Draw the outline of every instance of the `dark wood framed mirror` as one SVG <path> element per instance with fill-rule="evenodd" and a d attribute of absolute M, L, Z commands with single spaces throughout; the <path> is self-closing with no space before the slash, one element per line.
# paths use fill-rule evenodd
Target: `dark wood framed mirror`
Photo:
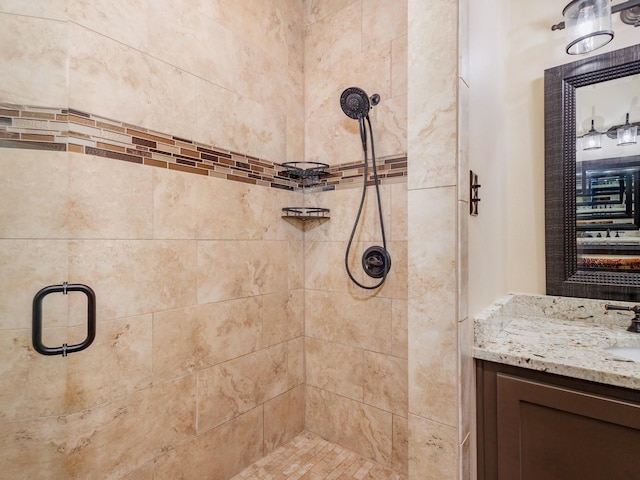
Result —
<path fill-rule="evenodd" d="M 640 74 L 640 44 L 546 70 L 544 82 L 545 114 L 545 213 L 546 277 L 547 295 L 554 295 L 640 302 L 640 246 L 637 250 L 638 263 L 629 262 L 629 257 L 623 257 L 626 269 L 609 260 L 597 265 L 585 261 L 579 254 L 578 235 L 583 235 L 585 227 L 578 228 L 577 197 L 586 194 L 577 186 L 576 174 L 583 170 L 582 164 L 577 170 L 577 148 L 576 95 L 577 89 Z M 629 176 L 624 180 L 618 171 L 618 184 L 625 184 L 628 192 Z M 603 199 L 618 202 L 621 197 L 608 199 L 600 193 L 599 202 Z M 637 197 L 628 201 L 637 203 Z M 636 167 L 640 172 L 640 163 Z"/>

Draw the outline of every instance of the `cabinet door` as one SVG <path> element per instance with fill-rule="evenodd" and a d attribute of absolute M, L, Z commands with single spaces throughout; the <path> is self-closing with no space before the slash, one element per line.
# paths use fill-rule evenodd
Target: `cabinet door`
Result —
<path fill-rule="evenodd" d="M 527 380 L 509 375 L 497 373 L 497 412 L 498 476 L 499 480 L 623 480 L 640 479 L 640 406 L 595 395 Z"/>

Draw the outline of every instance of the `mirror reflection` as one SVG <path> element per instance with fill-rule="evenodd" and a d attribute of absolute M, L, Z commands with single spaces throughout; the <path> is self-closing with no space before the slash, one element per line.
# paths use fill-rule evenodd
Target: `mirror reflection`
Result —
<path fill-rule="evenodd" d="M 576 88 L 576 223 L 577 262 L 580 269 L 640 272 L 640 146 L 637 135 L 640 124 L 640 74 Z"/>

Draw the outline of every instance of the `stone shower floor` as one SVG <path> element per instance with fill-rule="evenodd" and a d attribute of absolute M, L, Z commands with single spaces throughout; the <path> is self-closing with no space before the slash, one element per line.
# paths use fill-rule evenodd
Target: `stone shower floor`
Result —
<path fill-rule="evenodd" d="M 265 457 L 247 468 L 235 476 L 230 480 L 250 480 L 255 479 L 276 480 L 406 480 L 407 477 L 382 466 L 355 453 L 325 440 L 309 432 L 303 432 L 289 442 L 281 446 Z"/>

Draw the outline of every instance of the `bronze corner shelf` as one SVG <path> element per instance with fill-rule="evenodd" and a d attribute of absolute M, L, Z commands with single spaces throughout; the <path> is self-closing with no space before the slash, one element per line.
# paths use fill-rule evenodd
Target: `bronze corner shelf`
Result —
<path fill-rule="evenodd" d="M 283 213 L 282 218 L 290 218 L 304 221 L 313 220 L 327 220 L 330 218 L 329 214 L 330 210 L 326 208 L 314 207 L 284 207 L 282 209 Z"/>
<path fill-rule="evenodd" d="M 279 172 L 283 177 L 285 177 L 301 181 L 302 186 L 312 186 L 319 183 L 320 179 L 330 174 L 328 164 L 317 162 L 285 162 L 280 165 L 285 169 Z"/>

